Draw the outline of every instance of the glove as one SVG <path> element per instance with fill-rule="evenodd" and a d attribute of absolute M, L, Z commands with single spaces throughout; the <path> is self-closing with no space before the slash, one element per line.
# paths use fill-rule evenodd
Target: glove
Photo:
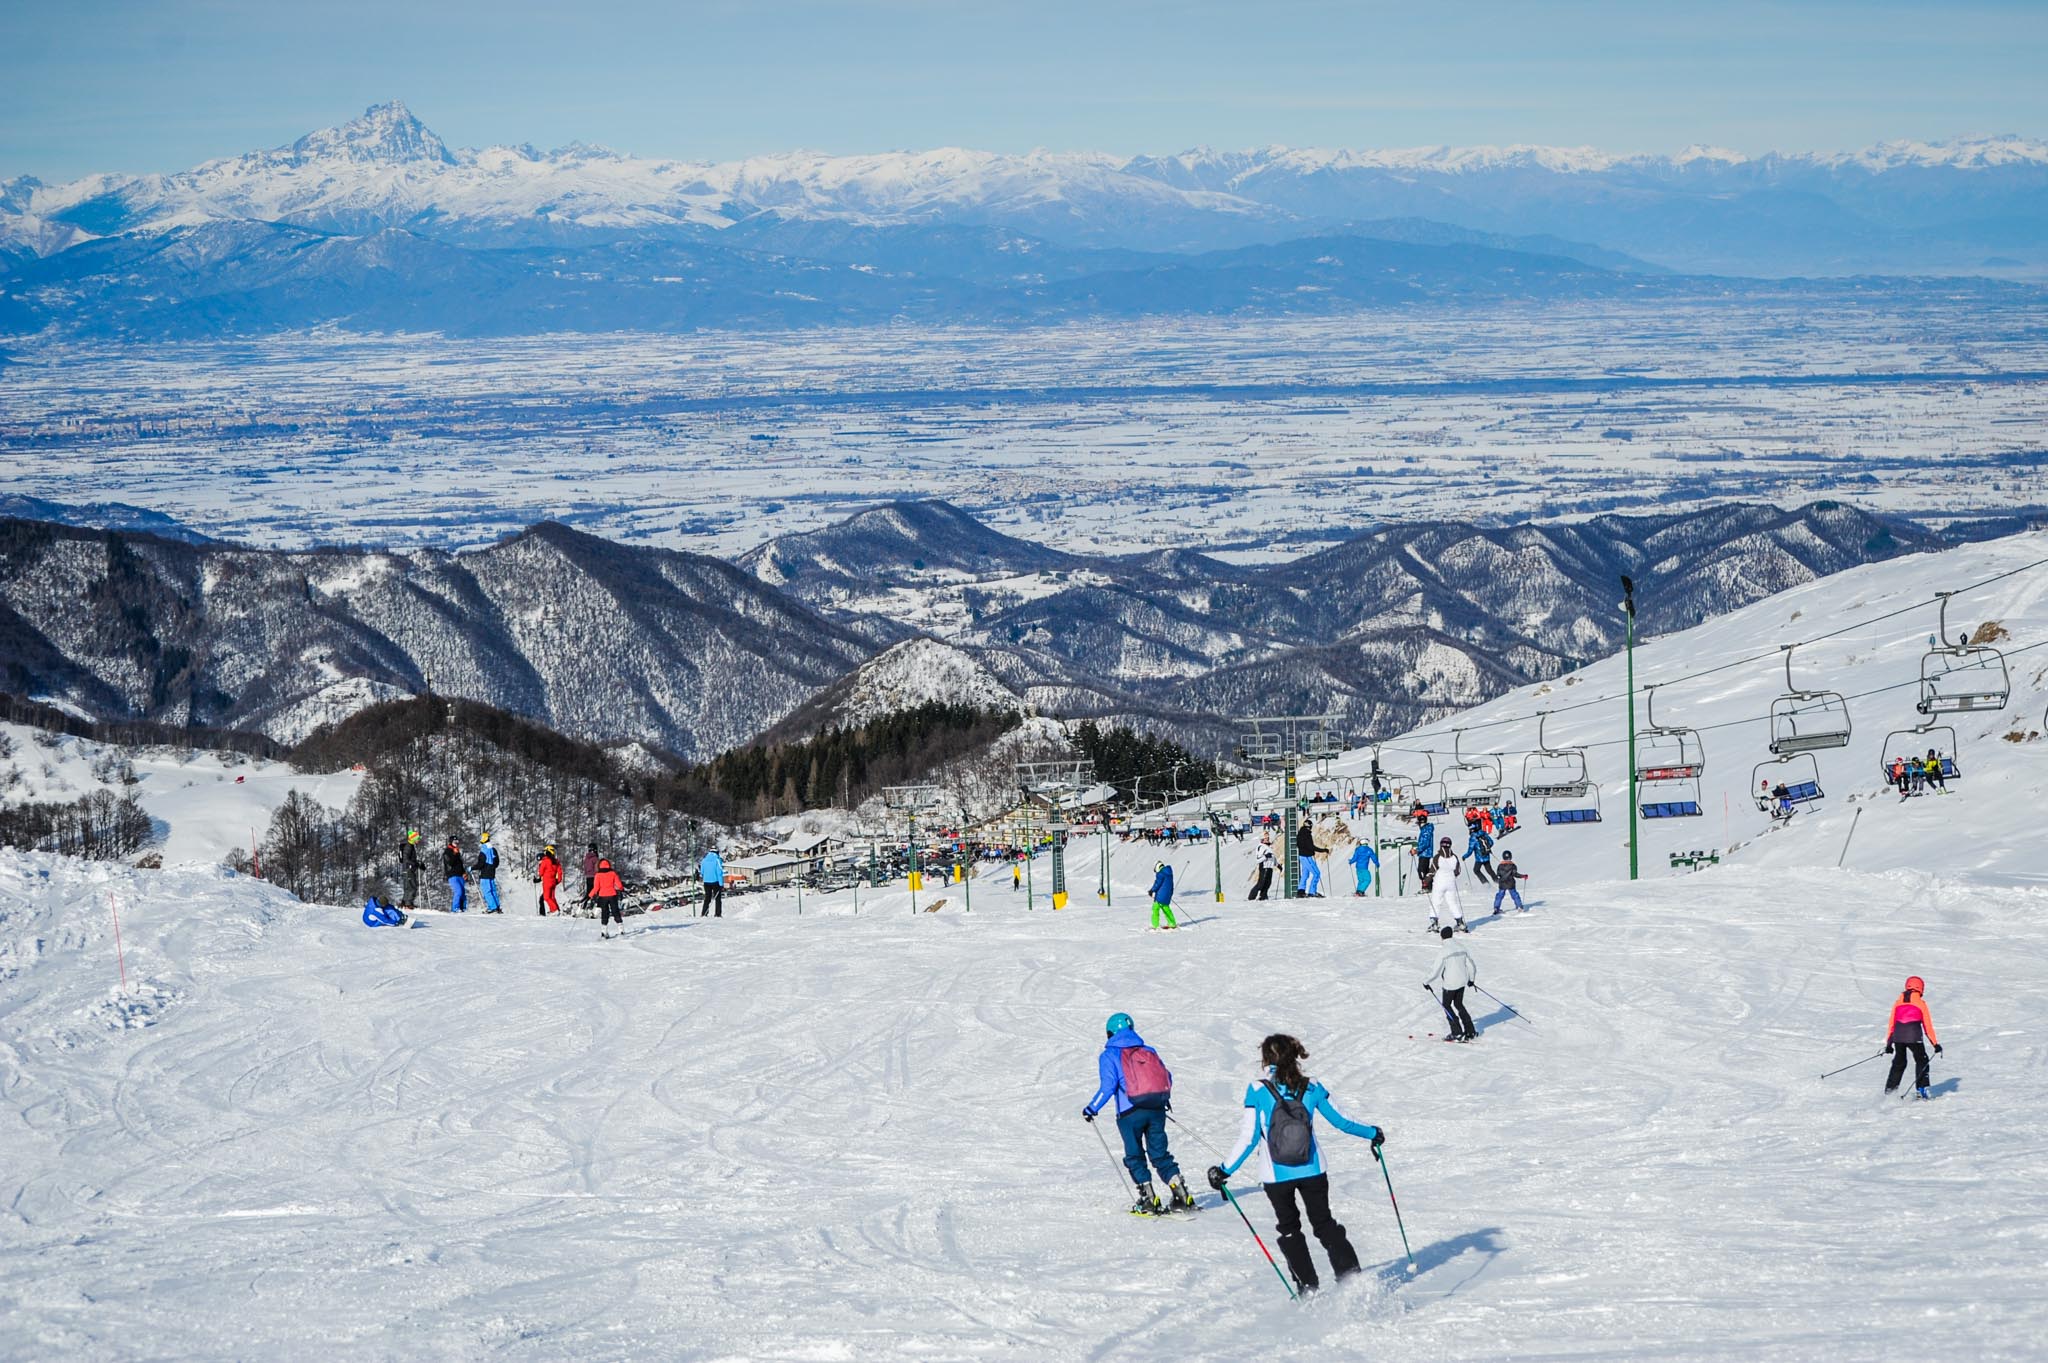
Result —
<path fill-rule="evenodd" d="M 1221 1166 L 1210 1166 L 1207 1172 L 1207 1179 L 1211 1188 L 1219 1191 L 1224 1189 L 1227 1181 L 1227 1176 Z"/>
<path fill-rule="evenodd" d="M 1096 1113 L 1094 1109 L 1084 1106 L 1082 1113 L 1084 1121 L 1091 1123 L 1095 1120 Z"/>
<path fill-rule="evenodd" d="M 1373 1154 L 1377 1157 L 1380 1150 L 1386 1139 L 1386 1132 L 1382 1126 L 1375 1129 L 1375 1134 L 1370 1143 Z"/>
<path fill-rule="evenodd" d="M 1894 1045 L 1888 1042 L 1884 1049 L 1884 1053 L 1888 1055 L 1894 1053 Z"/>
<path fill-rule="evenodd" d="M 1933 1053 L 1940 1056 L 1943 1052 L 1943 1047 L 1938 1043 L 1933 1046 Z"/>

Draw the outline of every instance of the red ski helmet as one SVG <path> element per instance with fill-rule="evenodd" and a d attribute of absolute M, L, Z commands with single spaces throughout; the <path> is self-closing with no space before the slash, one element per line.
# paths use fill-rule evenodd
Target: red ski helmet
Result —
<path fill-rule="evenodd" d="M 1924 994 L 1924 980 L 1916 975 L 1908 978 L 1905 982 L 1903 990 Z"/>

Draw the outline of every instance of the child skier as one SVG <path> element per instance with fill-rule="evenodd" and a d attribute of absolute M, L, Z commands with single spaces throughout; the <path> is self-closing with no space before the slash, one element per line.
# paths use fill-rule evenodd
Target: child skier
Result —
<path fill-rule="evenodd" d="M 1171 1097 L 1171 1076 L 1160 1057 L 1137 1033 L 1128 1013 L 1117 1012 L 1105 1024 L 1106 1041 L 1098 1059 L 1098 1090 L 1082 1111 L 1084 1120 L 1092 1123 L 1100 1109 L 1114 1103 L 1116 1123 L 1124 1144 L 1124 1163 L 1136 1187 L 1137 1199 L 1131 1210 L 1136 1215 L 1156 1215 L 1166 1210 L 1193 1210 L 1195 1205 L 1168 1146 L 1165 1120 Z M 1153 1190 L 1152 1169 L 1168 1184 L 1169 1204 L 1163 1207 Z"/>
<path fill-rule="evenodd" d="M 1435 932 L 1441 927 L 1454 925 L 1457 931 L 1470 932 L 1463 917 L 1459 879 L 1463 869 L 1461 859 L 1455 854 L 1450 837 L 1441 838 L 1431 868 L 1433 877 L 1430 889 L 1431 913 L 1428 930 Z M 1442 923 L 1443 918 L 1450 918 L 1450 924 Z"/>
<path fill-rule="evenodd" d="M 1526 913 L 1527 909 L 1520 896 L 1517 882 L 1530 878 L 1520 872 L 1510 850 L 1503 849 L 1501 859 L 1493 871 L 1497 888 L 1492 912 L 1497 917 L 1501 912 L 1503 897 L 1511 897 L 1518 911 Z"/>
<path fill-rule="evenodd" d="M 1161 928 L 1161 917 L 1165 919 L 1164 928 L 1168 930 L 1177 928 L 1177 921 L 1171 907 L 1174 884 L 1173 870 L 1162 861 L 1155 864 L 1155 878 L 1151 887 L 1152 910 L 1151 927 L 1156 930 Z"/>
<path fill-rule="evenodd" d="M 1476 1031 L 1463 999 L 1464 990 L 1469 985 L 1476 983 L 1476 964 L 1465 949 L 1451 945 L 1454 935 L 1450 927 L 1440 929 L 1440 939 L 1446 944 L 1434 974 L 1425 984 L 1425 988 L 1436 994 L 1449 1024 L 1450 1030 L 1447 1041 L 1468 1042 L 1476 1038 Z"/>
<path fill-rule="evenodd" d="M 618 902 L 623 890 L 622 880 L 608 859 L 600 858 L 593 881 L 593 897 L 599 909 L 601 937 L 620 935 L 623 931 L 623 918 Z M 605 930 L 610 924 L 616 924 L 621 931 L 618 935 Z"/>
<path fill-rule="evenodd" d="M 1355 896 L 1364 896 L 1370 891 L 1373 871 L 1379 864 L 1379 858 L 1376 850 L 1364 841 L 1358 841 L 1349 859 L 1355 875 Z"/>
<path fill-rule="evenodd" d="M 1924 982 L 1918 975 L 1906 979 L 1900 998 L 1891 1008 L 1884 1051 L 1893 1056 L 1884 1091 L 1889 1094 L 1897 1091 L 1909 1054 L 1915 1062 L 1915 1087 L 1919 1098 L 1927 1099 L 1930 1080 L 1928 1044 L 1937 1056 L 1942 1053 L 1924 997 Z"/>
<path fill-rule="evenodd" d="M 548 844 L 543 849 L 537 861 L 535 879 L 540 888 L 537 912 L 541 915 L 560 914 L 556 891 L 564 875 L 554 844 Z"/>
<path fill-rule="evenodd" d="M 496 878 L 498 861 L 497 849 L 491 845 L 491 834 L 487 831 L 480 835 L 478 852 L 473 864 L 485 906 L 483 912 L 487 914 L 502 913 Z"/>
<path fill-rule="evenodd" d="M 1208 1169 L 1210 1186 L 1223 1190 L 1228 1179 L 1263 1145 L 1266 1153 L 1257 1168 L 1276 1215 L 1279 1246 L 1301 1293 L 1317 1291 L 1320 1280 L 1302 1232 L 1303 1211 L 1339 1279 L 1360 1272 L 1359 1260 L 1342 1225 L 1330 1214 L 1328 1181 L 1312 1119 L 1319 1113 L 1340 1130 L 1371 1142 L 1375 1155 L 1386 1137 L 1383 1128 L 1351 1121 L 1336 1109 L 1325 1086 L 1306 1077 L 1300 1066 L 1308 1054 L 1298 1039 L 1275 1033 L 1261 1043 L 1262 1076 L 1247 1088 L 1239 1151 L 1228 1163 Z"/>
<path fill-rule="evenodd" d="M 456 913 L 465 912 L 466 886 L 466 875 L 463 857 L 457 840 L 451 837 L 442 852 L 444 874 L 447 880 L 451 897 L 450 911 Z"/>
<path fill-rule="evenodd" d="M 1471 861 L 1475 879 L 1481 881 L 1491 881 L 1493 877 L 1491 866 L 1492 839 L 1484 829 L 1474 829 L 1468 843 L 1466 855 Z"/>

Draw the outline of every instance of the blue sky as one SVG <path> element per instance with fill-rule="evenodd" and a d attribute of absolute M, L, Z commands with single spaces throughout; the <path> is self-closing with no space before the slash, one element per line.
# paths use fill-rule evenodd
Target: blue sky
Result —
<path fill-rule="evenodd" d="M 1172 152 L 1198 143 L 1387 146 L 1523 141 L 1659 152 L 1702 140 L 1747 151 L 1851 148 L 1889 137 L 1939 138 L 1986 132 L 2048 133 L 2048 3 L 1591 3 L 1314 3 L 1109 0 L 974 4 L 923 0 L 581 0 L 406 0 L 67 0 L 59 5 L 0 0 L 0 174 L 164 170 L 287 140 L 399 97 L 453 145 L 588 140 L 647 155 L 719 158 L 798 147 L 850 152 L 939 145 Z"/>

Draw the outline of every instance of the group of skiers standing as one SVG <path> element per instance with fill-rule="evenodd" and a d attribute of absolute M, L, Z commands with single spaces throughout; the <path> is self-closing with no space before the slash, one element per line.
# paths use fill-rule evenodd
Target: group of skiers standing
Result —
<path fill-rule="evenodd" d="M 464 913 L 470 904 L 470 879 L 473 874 L 485 914 L 503 913 L 499 884 L 500 855 L 489 831 L 479 834 L 475 856 L 466 860 L 460 841 L 451 835 L 441 850 L 441 867 L 448 886 L 450 912 Z M 579 863 L 583 881 L 579 903 L 595 906 L 604 936 L 624 924 L 619 902 L 626 888 L 619 872 L 593 841 Z M 562 913 L 558 895 L 566 870 L 555 845 L 549 842 L 537 855 L 531 879 L 538 886 L 537 913 L 543 916 Z M 421 853 L 421 833 L 409 828 L 400 847 L 399 862 L 402 891 L 398 909 L 413 912 L 418 906 L 426 862 Z M 722 856 L 714 847 L 700 860 L 697 871 L 702 890 L 700 915 L 723 917 L 725 871 Z"/>

